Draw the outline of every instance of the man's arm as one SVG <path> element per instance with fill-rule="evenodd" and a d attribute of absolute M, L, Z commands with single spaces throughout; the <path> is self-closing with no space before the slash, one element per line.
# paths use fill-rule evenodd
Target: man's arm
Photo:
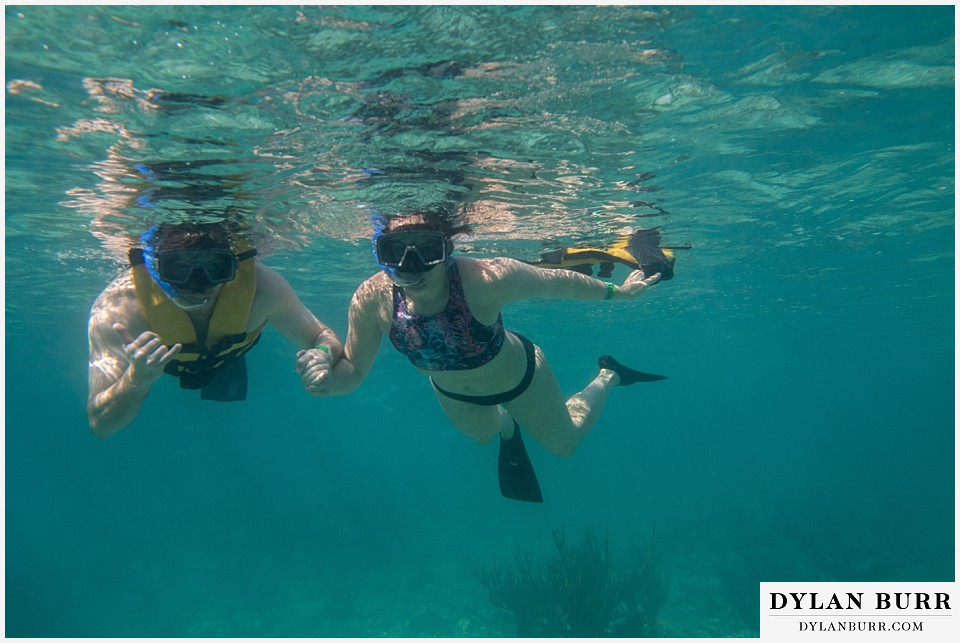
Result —
<path fill-rule="evenodd" d="M 131 320 L 131 306 L 136 304 L 123 296 L 122 289 L 115 282 L 104 292 L 93 306 L 88 326 L 89 352 L 88 384 L 89 388 L 87 407 L 88 420 L 93 433 L 101 438 L 107 437 L 130 424 L 136 417 L 154 381 L 162 375 L 164 367 L 180 350 L 181 346 L 165 347 L 155 333 L 145 331 L 134 338 L 125 324 L 136 327 L 136 320 Z"/>
<path fill-rule="evenodd" d="M 274 270 L 257 263 L 257 295 L 267 303 L 265 310 L 268 322 L 301 350 L 297 354 L 297 370 L 307 391 L 314 395 L 325 395 L 330 372 L 343 353 L 343 346 L 337 334 L 308 310 L 285 279 Z"/>

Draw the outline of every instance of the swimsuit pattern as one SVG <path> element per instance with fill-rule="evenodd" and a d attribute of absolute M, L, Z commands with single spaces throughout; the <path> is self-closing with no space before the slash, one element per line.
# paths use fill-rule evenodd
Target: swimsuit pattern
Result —
<path fill-rule="evenodd" d="M 499 353 L 505 338 L 501 315 L 490 327 L 481 323 L 472 315 L 465 298 L 461 278 L 455 261 L 451 258 L 446 264 L 449 288 L 449 297 L 445 309 L 434 315 L 419 315 L 409 312 L 402 288 L 393 285 L 394 312 L 389 336 L 394 346 L 416 366 L 424 370 L 435 371 L 466 370 L 478 367 L 488 362 Z"/>

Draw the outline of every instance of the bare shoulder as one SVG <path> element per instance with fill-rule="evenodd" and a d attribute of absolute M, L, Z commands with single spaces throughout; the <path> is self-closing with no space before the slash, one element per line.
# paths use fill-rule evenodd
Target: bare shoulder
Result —
<path fill-rule="evenodd" d="M 298 299 L 287 279 L 276 270 L 262 263 L 257 259 L 254 264 L 256 281 L 256 291 L 254 297 L 254 307 L 266 311 L 272 311 L 281 306 L 289 305 Z"/>
<path fill-rule="evenodd" d="M 456 260 L 461 277 L 468 305 L 475 316 L 482 321 L 493 322 L 504 304 L 516 298 L 512 294 L 516 289 L 514 276 L 523 270 L 524 264 L 516 260 L 504 257 L 477 259 L 459 256 Z"/>
<path fill-rule="evenodd" d="M 140 322 L 145 326 L 145 320 L 136 297 L 136 293 L 130 272 L 126 271 L 119 276 L 104 289 L 96 299 L 91 307 L 90 320 L 91 326 L 98 325 L 109 327 L 118 322 L 129 327 Z"/>
<path fill-rule="evenodd" d="M 372 306 L 378 307 L 390 300 L 393 290 L 392 283 L 388 277 L 384 272 L 380 271 L 365 280 L 356 290 L 353 297 L 353 304 L 364 308 Z"/>
<path fill-rule="evenodd" d="M 380 271 L 365 280 L 356 290 L 351 301 L 351 316 L 359 315 L 366 319 L 375 320 L 380 324 L 388 324 L 392 316 L 392 301 L 393 285 L 389 278 L 384 272 Z"/>
<path fill-rule="evenodd" d="M 108 350 L 112 346 L 119 344 L 121 340 L 113 328 L 114 324 L 123 324 L 133 336 L 137 336 L 150 328 L 136 296 L 131 274 L 127 271 L 111 282 L 97 298 L 91 308 L 88 326 L 88 332 L 92 352 L 97 353 Z"/>
<path fill-rule="evenodd" d="M 306 308 L 288 281 L 278 271 L 256 260 L 254 264 L 256 280 L 256 289 L 247 322 L 249 330 L 253 330 L 269 319 L 272 324 L 282 323 L 282 319 L 292 314 L 297 315 L 305 312 Z"/>
<path fill-rule="evenodd" d="M 462 276 L 467 282 L 480 283 L 488 285 L 495 285 L 503 283 L 516 274 L 524 272 L 530 266 L 512 258 L 502 257 L 479 259 L 464 257 L 457 257 L 457 266 Z"/>
<path fill-rule="evenodd" d="M 271 295 L 282 289 L 290 287 L 286 279 L 278 272 L 272 268 L 255 259 L 254 267 L 257 284 L 257 294 Z"/>

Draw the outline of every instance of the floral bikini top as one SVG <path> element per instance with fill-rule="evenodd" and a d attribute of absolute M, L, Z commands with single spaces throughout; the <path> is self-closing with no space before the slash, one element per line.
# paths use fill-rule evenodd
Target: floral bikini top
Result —
<path fill-rule="evenodd" d="M 394 346 L 416 366 L 424 370 L 435 371 L 468 370 L 478 367 L 492 360 L 500 351 L 505 339 L 502 318 L 499 314 L 496 322 L 489 326 L 483 324 L 474 317 L 469 309 L 463 292 L 462 281 L 454 259 L 450 258 L 446 263 L 449 291 L 449 297 L 445 309 L 434 315 L 419 315 L 409 312 L 402 288 L 393 285 L 393 315 L 389 336 Z"/>

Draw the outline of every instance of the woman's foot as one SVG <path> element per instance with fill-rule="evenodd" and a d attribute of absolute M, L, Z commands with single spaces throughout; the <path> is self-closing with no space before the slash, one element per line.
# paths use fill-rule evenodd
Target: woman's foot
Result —
<path fill-rule="evenodd" d="M 649 382 L 667 379 L 666 376 L 642 372 L 632 369 L 621 364 L 614 358 L 609 355 L 603 355 L 598 358 L 598 364 L 600 368 L 612 371 L 618 375 L 619 379 L 618 385 L 623 386 L 627 386 L 639 382 Z"/>
<path fill-rule="evenodd" d="M 506 410 L 501 407 L 499 408 L 501 415 L 501 426 L 500 435 L 505 440 L 511 440 L 515 434 L 519 429 L 518 423 L 514 420 L 512 418 Z"/>

